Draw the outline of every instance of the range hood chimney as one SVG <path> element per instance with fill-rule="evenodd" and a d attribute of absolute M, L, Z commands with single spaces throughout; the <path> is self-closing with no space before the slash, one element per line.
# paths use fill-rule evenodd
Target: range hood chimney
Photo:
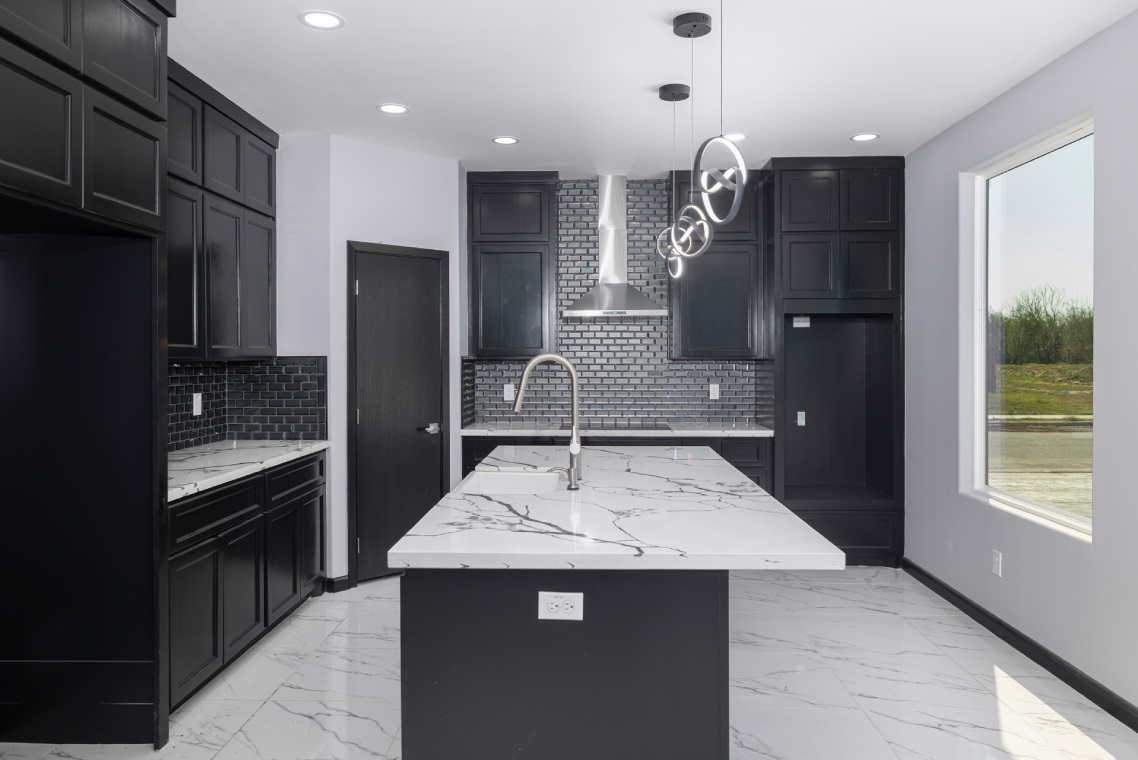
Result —
<path fill-rule="evenodd" d="M 598 178 L 599 209 L 598 222 L 598 284 L 563 312 L 563 317 L 667 316 L 669 312 L 628 284 L 627 263 L 627 197 L 626 176 L 603 175 Z"/>

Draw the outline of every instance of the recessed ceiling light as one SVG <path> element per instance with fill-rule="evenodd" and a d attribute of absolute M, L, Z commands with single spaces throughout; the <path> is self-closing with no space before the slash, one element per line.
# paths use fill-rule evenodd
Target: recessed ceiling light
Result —
<path fill-rule="evenodd" d="M 328 30 L 337 29 L 343 27 L 345 23 L 344 19 L 340 16 L 336 14 L 324 11 L 310 11 L 301 14 L 299 17 L 302 23 L 310 27 L 323 30 Z"/>
<path fill-rule="evenodd" d="M 408 106 L 396 103 L 385 103 L 378 106 L 378 110 L 384 113 L 391 114 L 405 114 L 410 110 Z"/>
<path fill-rule="evenodd" d="M 878 134 L 866 133 L 857 134 L 850 137 L 850 140 L 859 142 L 870 141 L 880 138 Z"/>
<path fill-rule="evenodd" d="M 748 135 L 743 133 L 730 133 L 728 134 L 722 135 L 727 139 L 733 142 L 739 142 L 747 139 Z"/>
<path fill-rule="evenodd" d="M 499 136 L 492 138 L 492 142 L 499 145 L 513 145 L 519 142 L 518 138 L 510 136 Z"/>

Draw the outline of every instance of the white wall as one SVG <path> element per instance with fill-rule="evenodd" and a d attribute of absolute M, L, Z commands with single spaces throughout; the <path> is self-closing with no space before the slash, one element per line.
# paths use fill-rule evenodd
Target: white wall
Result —
<path fill-rule="evenodd" d="M 1138 375 L 1138 353 L 1134 348 L 1134 284 L 1138 282 L 1138 86 L 1134 74 L 1138 19 L 1136 13 L 1101 33 L 913 152 L 907 160 L 906 317 L 906 464 L 906 554 L 914 562 L 1134 704 L 1138 702 L 1138 657 L 1133 656 L 1138 626 L 1135 585 L 1138 580 L 1138 506 L 1134 486 L 1138 397 L 1128 380 Z M 969 337 L 961 313 L 971 302 L 971 256 L 967 223 L 961 235 L 960 176 L 999 154 L 1093 108 L 1095 123 L 1095 366 L 1094 493 L 1093 540 L 962 494 L 959 463 L 968 456 L 970 438 L 959 423 L 960 399 L 968 374 Z M 1003 578 L 990 573 L 992 549 L 1003 551 Z"/>
<path fill-rule="evenodd" d="M 316 354 L 328 356 L 329 477 L 328 490 L 329 576 L 337 577 L 348 574 L 347 515 L 347 443 L 349 430 L 347 406 L 347 242 L 351 240 L 449 251 L 450 417 L 445 423 L 449 432 L 451 483 L 457 482 L 461 466 L 460 415 L 461 290 L 459 232 L 459 167 L 457 161 L 394 149 L 334 135 L 282 136 L 278 185 L 281 202 L 278 253 L 278 326 L 281 355 Z M 319 185 L 322 174 L 327 177 L 327 192 L 303 186 L 310 182 Z"/>

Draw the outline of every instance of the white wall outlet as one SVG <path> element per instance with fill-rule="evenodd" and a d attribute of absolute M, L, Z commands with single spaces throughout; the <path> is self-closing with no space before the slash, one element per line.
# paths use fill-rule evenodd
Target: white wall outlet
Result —
<path fill-rule="evenodd" d="M 711 400 L 720 400 L 720 387 L 718 383 L 709 383 L 709 396 Z"/>
<path fill-rule="evenodd" d="M 516 389 L 514 383 L 505 383 L 503 387 L 504 400 L 508 402 L 513 402 L 516 398 Z"/>
<path fill-rule="evenodd" d="M 583 620 L 583 593 L 547 592 L 539 591 L 538 606 L 538 619 L 547 620 Z"/>
<path fill-rule="evenodd" d="M 793 328 L 809 328 L 811 323 L 811 318 L 808 316 L 794 316 L 792 322 Z"/>
<path fill-rule="evenodd" d="M 192 394 L 192 412 L 193 416 L 200 416 L 202 413 L 202 394 L 199 392 Z"/>
<path fill-rule="evenodd" d="M 796 419 L 797 426 L 806 426 L 806 415 L 805 411 L 798 411 Z"/>
<path fill-rule="evenodd" d="M 993 550 L 992 567 L 992 573 L 999 577 L 1002 577 L 1002 553 L 999 551 Z"/>

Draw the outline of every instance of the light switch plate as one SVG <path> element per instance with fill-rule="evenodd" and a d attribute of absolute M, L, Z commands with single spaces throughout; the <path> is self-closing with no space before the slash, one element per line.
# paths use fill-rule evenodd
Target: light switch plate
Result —
<path fill-rule="evenodd" d="M 711 400 L 720 400 L 720 387 L 718 383 L 710 383 L 709 386 L 709 395 Z"/>
<path fill-rule="evenodd" d="M 505 383 L 503 388 L 504 400 L 508 402 L 513 402 L 516 398 L 516 391 L 514 383 Z"/>
<path fill-rule="evenodd" d="M 193 416 L 200 416 L 202 413 L 202 393 L 198 392 L 192 394 L 192 412 Z"/>
<path fill-rule="evenodd" d="M 539 591 L 538 608 L 538 620 L 583 620 L 583 593 L 563 592 L 547 592 Z"/>
<path fill-rule="evenodd" d="M 797 411 L 797 426 L 806 426 L 806 415 L 805 411 Z"/>

